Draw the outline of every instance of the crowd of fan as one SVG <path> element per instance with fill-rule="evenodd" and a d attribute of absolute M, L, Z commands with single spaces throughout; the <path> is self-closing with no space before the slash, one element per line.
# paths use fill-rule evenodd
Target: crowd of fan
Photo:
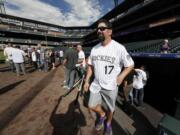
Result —
<path fill-rule="evenodd" d="M 68 90 L 73 86 L 75 79 L 76 75 L 77 77 L 76 70 L 77 66 L 81 71 L 82 72 L 84 72 L 87 65 L 86 64 L 85 54 L 83 50 L 81 45 L 77 45 L 76 47 L 70 46 L 69 47 L 65 52 L 65 54 L 63 50 L 54 51 L 41 46 L 41 44 L 38 44 L 36 48 L 34 47 L 30 47 L 30 46 L 24 50 L 21 49 L 20 46 L 14 46 L 10 43 L 9 43 L 4 50 L 4 54 L 6 58 L 7 63 L 8 62 L 12 72 L 16 72 L 18 77 L 19 76 L 21 75 L 21 70 L 24 75 L 26 74 L 25 62 L 33 66 L 35 70 L 40 71 L 48 72 L 51 69 L 55 69 L 56 67 L 55 68 L 56 63 L 59 63 L 64 65 L 65 69 L 65 82 L 63 88 L 68 89 Z M 123 87 L 123 95 L 125 102 L 128 102 L 133 105 L 133 104 L 140 105 L 140 107 L 143 103 L 145 82 L 147 81 L 147 75 L 145 71 L 144 66 L 143 66 L 138 69 L 135 69 L 130 72 L 124 80 Z"/>
<path fill-rule="evenodd" d="M 63 54 L 62 50 L 58 52 L 59 51 L 54 51 L 50 49 L 44 48 L 46 47 L 41 46 L 41 44 L 38 44 L 36 48 L 34 47 L 29 46 L 28 48 L 22 49 L 18 45 L 14 46 L 10 43 L 8 43 L 5 48 L 4 51 L 4 56 L 6 57 L 6 61 L 9 65 L 12 72 L 16 72 L 18 77 L 19 76 L 20 76 L 22 71 L 23 76 L 24 75 L 26 74 L 26 68 L 25 64 L 28 64 L 32 66 L 35 70 L 40 71 L 48 72 L 51 69 L 55 69 L 55 64 L 61 62 L 62 62 Z"/>

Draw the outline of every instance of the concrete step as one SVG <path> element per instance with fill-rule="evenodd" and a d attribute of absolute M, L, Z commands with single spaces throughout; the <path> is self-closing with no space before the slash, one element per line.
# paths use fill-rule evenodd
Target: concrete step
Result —
<path fill-rule="evenodd" d="M 119 126 L 123 129 L 125 133 L 132 135 L 134 134 L 136 130 L 132 124 L 135 122 L 125 113 L 118 107 L 116 105 L 116 108 L 113 118 Z"/>

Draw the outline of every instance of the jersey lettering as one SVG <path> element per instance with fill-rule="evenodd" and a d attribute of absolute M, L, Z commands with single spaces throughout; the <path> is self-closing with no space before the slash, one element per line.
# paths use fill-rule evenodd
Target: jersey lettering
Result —
<path fill-rule="evenodd" d="M 95 61 L 105 61 L 110 63 L 113 64 L 115 60 L 115 57 L 108 56 L 102 55 L 98 55 L 96 56 L 92 56 L 92 60 Z"/>

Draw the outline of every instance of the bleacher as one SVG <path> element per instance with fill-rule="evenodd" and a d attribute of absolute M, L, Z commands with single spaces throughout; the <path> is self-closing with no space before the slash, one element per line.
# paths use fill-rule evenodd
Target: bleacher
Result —
<path fill-rule="evenodd" d="M 126 48 L 129 52 L 151 52 L 149 53 L 155 52 L 159 52 L 159 49 L 163 42 L 163 39 L 157 39 L 159 40 L 155 40 L 145 41 L 135 42 L 124 44 Z"/>
<path fill-rule="evenodd" d="M 25 44 L 34 45 L 38 43 L 42 43 L 49 46 L 60 46 L 66 42 L 67 41 L 71 43 L 75 42 L 81 42 L 82 38 L 93 30 L 92 28 L 88 27 L 66 27 L 48 23 L 35 20 L 28 19 L 10 15 L 2 14 L 0 14 L 0 30 L 1 32 L 0 37 L 2 38 L 1 43 L 5 43 L 10 42 L 18 44 Z"/>
<path fill-rule="evenodd" d="M 38 45 L 36 44 L 40 43 L 44 45 L 48 44 L 48 46 L 59 46 L 63 44 L 59 42 L 48 41 L 42 40 L 38 39 L 40 40 L 36 39 L 38 40 L 28 39 L 24 39 L 20 38 L 22 39 L 16 38 L 10 38 L 0 37 L 0 41 L 6 43 L 6 42 L 10 42 L 14 44 L 20 44 L 24 45 L 22 44 L 27 45 Z"/>
<path fill-rule="evenodd" d="M 127 50 L 131 53 L 160 53 L 160 49 L 163 44 L 163 40 L 165 39 L 159 39 L 155 40 L 151 40 L 145 41 L 135 42 L 124 44 Z M 169 38 L 169 42 L 170 48 L 169 53 L 177 53 L 180 48 L 180 37 L 176 37 L 178 38 L 170 39 Z"/>

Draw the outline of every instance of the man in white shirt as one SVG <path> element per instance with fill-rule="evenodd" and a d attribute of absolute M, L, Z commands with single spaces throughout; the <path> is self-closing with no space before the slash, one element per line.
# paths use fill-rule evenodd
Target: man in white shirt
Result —
<path fill-rule="evenodd" d="M 83 50 L 82 51 L 82 46 L 81 45 L 77 45 L 78 57 L 78 64 L 80 64 L 80 68 L 81 67 L 85 68 L 85 54 Z"/>
<path fill-rule="evenodd" d="M 141 65 L 139 69 L 135 69 L 135 70 L 137 74 L 137 75 L 134 76 L 133 81 L 133 87 L 135 92 L 133 93 L 135 93 L 134 97 L 134 101 L 138 106 L 142 106 L 143 105 L 144 93 L 144 87 L 146 83 L 147 79 L 147 74 L 146 74 L 144 65 Z"/>
<path fill-rule="evenodd" d="M 79 77 L 83 75 L 85 71 L 86 64 L 85 59 L 85 54 L 83 50 L 82 51 L 82 46 L 81 45 L 77 45 L 77 48 L 76 46 L 78 53 L 78 64 L 75 65 L 78 67 L 79 72 L 78 76 L 79 74 Z"/>
<path fill-rule="evenodd" d="M 14 67 L 14 64 L 12 58 L 12 51 L 15 49 L 13 48 L 11 43 L 8 43 L 8 44 L 4 50 L 4 55 L 6 58 L 6 62 L 8 62 L 11 70 L 13 73 L 15 69 Z"/>
<path fill-rule="evenodd" d="M 36 45 L 38 46 L 37 51 L 37 52 L 39 56 L 37 60 L 39 71 L 47 71 L 48 70 L 47 63 L 45 59 L 45 51 L 43 47 L 42 48 L 41 44 Z"/>
<path fill-rule="evenodd" d="M 38 69 L 37 59 L 39 58 L 37 58 L 38 56 L 37 57 L 38 54 L 35 48 L 32 48 L 31 59 L 32 57 L 32 62 L 34 66 L 35 69 Z"/>
<path fill-rule="evenodd" d="M 26 73 L 25 71 L 24 60 L 25 52 L 24 51 L 20 49 L 20 46 L 16 46 L 14 50 L 12 52 L 12 59 L 15 65 L 17 76 L 20 76 L 20 68 L 25 76 Z"/>
<path fill-rule="evenodd" d="M 63 62 L 64 53 L 63 50 L 60 50 L 59 52 L 60 64 L 64 63 Z"/>
<path fill-rule="evenodd" d="M 84 90 L 87 91 L 89 88 L 90 90 L 89 108 L 100 116 L 99 122 L 96 124 L 95 129 L 98 131 L 103 129 L 104 127 L 104 122 L 106 118 L 106 114 L 103 110 L 101 106 L 102 102 L 102 98 L 103 99 L 108 107 L 109 110 L 107 114 L 107 120 L 104 133 L 106 134 L 104 135 L 111 135 L 112 133 L 111 121 L 112 121 L 113 114 L 115 110 L 115 103 L 118 91 L 118 87 L 116 86 L 120 85 L 128 73 L 133 69 L 134 63 L 131 57 L 127 52 L 124 46 L 115 41 L 111 39 L 112 33 L 112 27 L 111 23 L 105 20 L 100 20 L 98 23 L 97 32 L 99 40 L 100 38 L 100 43 L 94 47 L 91 51 L 88 62 L 88 66 L 87 73 L 84 86 Z M 89 82 L 90 78 L 91 77 L 94 72 L 94 79 L 90 86 Z M 121 71 L 123 67 L 124 67 L 123 71 Z"/>

